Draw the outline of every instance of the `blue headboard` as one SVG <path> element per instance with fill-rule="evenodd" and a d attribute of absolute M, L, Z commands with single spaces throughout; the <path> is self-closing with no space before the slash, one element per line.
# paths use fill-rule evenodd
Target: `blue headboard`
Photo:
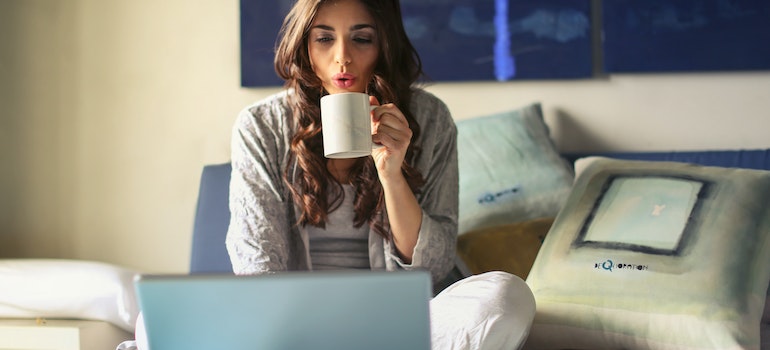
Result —
<path fill-rule="evenodd" d="M 231 172 L 231 166 L 229 162 L 224 164 L 208 165 L 203 168 L 200 184 L 198 201 L 195 215 L 190 266 L 190 273 L 213 273 L 232 272 L 232 266 L 225 245 L 225 238 L 229 223 L 230 216 L 229 207 L 229 187 Z"/>
<path fill-rule="evenodd" d="M 230 163 L 225 163 L 205 166 L 202 173 L 193 231 L 192 251 L 190 265 L 190 273 L 215 273 L 232 272 L 232 267 L 224 243 L 230 216 L 228 203 L 231 168 Z M 670 161 L 685 162 L 710 166 L 734 167 L 770 170 L 770 149 L 763 150 L 736 150 L 673 152 L 643 152 L 578 154 L 574 153 L 563 155 L 571 163 L 577 158 L 592 155 L 597 155 L 621 159 L 657 161 Z"/>
<path fill-rule="evenodd" d="M 590 156 L 594 155 L 627 160 L 659 161 L 668 161 L 689 163 L 707 166 L 712 166 L 766 170 L 770 170 L 770 149 L 755 150 L 722 150 L 667 152 L 624 152 L 602 153 L 572 153 L 563 155 L 569 162 L 574 164 L 575 160 L 581 157 Z"/>

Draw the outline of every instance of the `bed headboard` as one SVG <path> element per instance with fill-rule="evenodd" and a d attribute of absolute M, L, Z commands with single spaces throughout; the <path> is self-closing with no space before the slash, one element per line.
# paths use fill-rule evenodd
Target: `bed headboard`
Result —
<path fill-rule="evenodd" d="M 205 165 L 201 175 L 199 193 L 194 222 L 191 258 L 190 263 L 190 273 L 215 273 L 232 272 L 232 266 L 225 245 L 225 238 L 229 223 L 230 216 L 229 207 L 229 187 L 231 172 L 231 163 Z"/>
<path fill-rule="evenodd" d="M 230 216 L 228 202 L 231 167 L 230 163 L 204 165 L 201 177 L 199 194 L 194 222 L 191 259 L 190 264 L 190 273 L 215 273 L 232 272 L 232 267 L 224 244 Z M 596 155 L 621 159 L 655 161 L 669 161 L 684 162 L 710 166 L 734 167 L 770 170 L 770 149 L 762 150 L 726 150 L 704 151 L 670 152 L 641 152 L 607 153 L 592 154 L 588 153 L 574 153 L 562 155 L 571 163 L 576 159 L 585 156 Z"/>

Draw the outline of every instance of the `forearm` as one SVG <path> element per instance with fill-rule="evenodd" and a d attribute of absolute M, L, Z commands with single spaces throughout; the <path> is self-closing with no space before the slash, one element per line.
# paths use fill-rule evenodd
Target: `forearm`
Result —
<path fill-rule="evenodd" d="M 383 182 L 383 190 L 385 199 L 385 203 L 394 243 L 399 254 L 403 261 L 408 264 L 412 262 L 414 250 L 417 243 L 422 217 L 422 210 L 408 184 L 403 177 Z"/>

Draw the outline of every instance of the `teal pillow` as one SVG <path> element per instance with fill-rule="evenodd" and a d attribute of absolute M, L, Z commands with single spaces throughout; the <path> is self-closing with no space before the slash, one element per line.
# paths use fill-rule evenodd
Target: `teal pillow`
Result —
<path fill-rule="evenodd" d="M 557 152 L 551 139 L 548 127 L 544 122 L 540 104 L 535 103 L 519 109 L 493 115 L 461 120 L 456 123 L 458 131 L 459 191 L 459 234 L 478 229 L 525 221 L 545 217 L 555 217 L 568 195 L 573 178 L 571 166 Z"/>
<path fill-rule="evenodd" d="M 593 157 L 577 160 L 576 167 L 578 176 L 569 198 L 546 237 L 527 279 L 536 299 L 537 313 L 526 348 L 539 349 L 595 349 L 599 348 L 658 349 L 739 349 L 760 347 L 760 325 L 770 273 L 770 171 L 699 166 L 672 162 L 625 161 Z"/>

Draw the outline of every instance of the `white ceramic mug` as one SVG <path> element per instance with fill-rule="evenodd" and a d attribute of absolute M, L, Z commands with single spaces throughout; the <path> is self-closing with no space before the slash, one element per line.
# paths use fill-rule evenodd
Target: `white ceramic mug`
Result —
<path fill-rule="evenodd" d="M 364 93 L 349 92 L 326 95 L 321 98 L 321 114 L 323 135 L 324 155 L 328 158 L 356 158 L 370 155 L 373 148 L 382 147 L 372 142 L 371 118 L 370 113 L 376 106 L 370 105 L 369 96 Z"/>

